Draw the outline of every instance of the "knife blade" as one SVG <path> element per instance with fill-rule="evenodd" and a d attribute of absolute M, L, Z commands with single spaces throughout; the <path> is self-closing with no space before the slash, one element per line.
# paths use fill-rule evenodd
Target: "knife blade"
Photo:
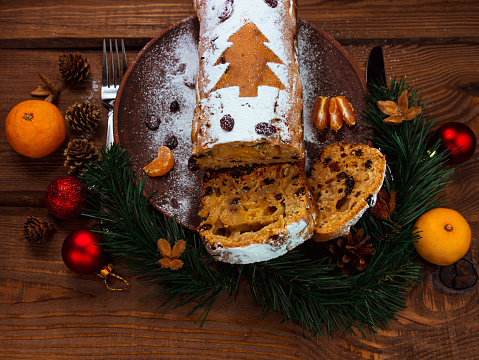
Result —
<path fill-rule="evenodd" d="M 381 46 L 375 46 L 371 51 L 368 58 L 366 68 L 366 80 L 368 85 L 374 84 L 386 87 L 386 80 L 384 62 L 383 52 Z"/>

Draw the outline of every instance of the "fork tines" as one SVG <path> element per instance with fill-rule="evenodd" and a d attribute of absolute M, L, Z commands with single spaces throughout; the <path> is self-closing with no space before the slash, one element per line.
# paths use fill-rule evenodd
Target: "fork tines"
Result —
<path fill-rule="evenodd" d="M 124 40 L 121 38 L 122 63 L 122 70 L 120 70 L 120 65 L 118 45 L 118 40 L 116 39 L 114 40 L 115 50 L 115 57 L 113 51 L 113 44 L 111 39 L 109 39 L 109 47 L 110 61 L 108 61 L 108 56 L 106 38 L 103 41 L 103 63 L 102 82 L 102 86 L 113 87 L 119 87 L 121 79 L 126 71 L 127 67 L 126 53 L 125 49 Z"/>

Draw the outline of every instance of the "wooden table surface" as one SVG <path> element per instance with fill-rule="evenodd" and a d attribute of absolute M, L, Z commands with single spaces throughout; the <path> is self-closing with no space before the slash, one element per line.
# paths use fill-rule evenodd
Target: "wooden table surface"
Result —
<path fill-rule="evenodd" d="M 133 283 L 129 292 L 113 292 L 106 290 L 99 276 L 74 274 L 63 263 L 60 252 L 62 242 L 71 231 L 90 224 L 86 217 L 70 221 L 54 221 L 56 231 L 51 239 L 42 246 L 29 243 L 23 238 L 22 227 L 28 216 L 49 217 L 43 202 L 44 191 L 52 180 L 66 174 L 63 152 L 68 142 L 78 136 L 69 129 L 66 141 L 58 151 L 42 159 L 30 159 L 17 154 L 7 143 L 2 119 L 0 136 L 0 359 L 217 359 L 221 358 L 254 359 L 479 359 L 479 306 L 478 285 L 460 291 L 448 288 L 437 281 L 439 267 L 427 266 L 423 282 L 408 291 L 408 309 L 397 314 L 397 320 L 389 321 L 390 330 L 363 338 L 335 333 L 331 340 L 305 338 L 299 326 L 282 322 L 281 313 L 261 319 L 261 310 L 255 306 L 246 286 L 242 289 L 238 300 L 232 304 L 226 297 L 219 299 L 203 327 L 187 316 L 190 306 L 163 314 L 156 308 L 160 301 L 154 298 L 142 299 L 151 290 L 124 276 Z M 437 126 L 454 120 L 468 124 L 477 135 L 479 131 L 479 2 L 472 0 L 452 2 L 444 0 L 390 0 L 326 1 L 299 0 L 298 15 L 323 29 L 343 45 L 364 73 L 368 52 L 376 45 L 383 45 L 387 76 L 405 76 L 408 83 L 424 90 L 423 98 L 431 98 L 427 106 L 428 115 L 436 118 Z M 61 54 L 72 52 L 81 52 L 91 62 L 91 76 L 79 86 L 65 88 L 55 103 L 63 113 L 74 102 L 87 100 L 100 106 L 101 62 L 101 46 L 103 38 L 125 38 L 129 62 L 148 41 L 168 26 L 193 14 L 191 1 L 75 0 L 2 0 L 0 6 L 0 118 L 4 119 L 11 108 L 23 100 L 31 99 L 30 90 L 41 83 L 36 72 L 41 71 L 56 84 L 64 84 L 56 62 Z M 479 192 L 478 188 L 479 158 L 477 153 L 468 161 L 459 165 L 446 188 L 447 207 L 458 210 L 472 226 L 473 242 L 467 256 L 475 265 L 479 259 Z M 106 110 L 92 141 L 99 146 L 105 144 Z"/>

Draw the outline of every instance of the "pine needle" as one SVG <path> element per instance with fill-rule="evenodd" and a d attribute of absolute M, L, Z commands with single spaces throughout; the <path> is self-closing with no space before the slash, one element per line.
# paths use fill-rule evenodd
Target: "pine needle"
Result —
<path fill-rule="evenodd" d="M 404 80 L 393 79 L 389 88 L 370 86 L 362 116 L 371 132 L 371 140 L 386 156 L 388 168 L 384 186 L 388 191 L 395 190 L 397 194 L 396 208 L 387 221 L 376 219 L 368 211 L 356 226 L 364 228 L 373 241 L 376 251 L 366 271 L 353 273 L 348 277 L 334 271 L 334 266 L 321 259 L 315 260 L 306 254 L 301 247 L 270 261 L 245 265 L 232 265 L 218 262 L 208 254 L 199 235 L 183 227 L 177 222 L 155 211 L 150 202 L 156 194 L 143 195 L 147 176 L 137 180 L 131 168 L 131 159 L 126 150 L 114 143 L 108 151 L 101 149 L 101 159 L 87 166 L 81 176 L 91 190 L 86 215 L 98 220 L 94 228 L 103 237 L 103 244 L 115 261 L 122 261 L 128 272 L 146 286 L 155 286 L 148 296 L 157 296 L 163 299 L 159 306 L 165 312 L 195 302 L 191 314 L 198 314 L 197 320 L 203 324 L 219 296 L 226 294 L 234 301 L 238 295 L 241 280 L 246 279 L 256 304 L 263 308 L 263 316 L 276 312 L 282 313 L 286 321 L 298 323 L 310 337 L 329 336 L 336 331 L 364 335 L 368 332 L 375 334 L 379 330 L 388 328 L 388 321 L 394 317 L 397 311 L 405 309 L 407 289 L 420 280 L 422 266 L 414 261 L 415 254 L 412 244 L 418 237 L 413 226 L 416 219 L 425 212 L 441 204 L 443 188 L 453 170 L 446 168 L 447 154 L 439 152 L 439 143 L 431 143 L 429 134 L 433 122 L 424 115 L 425 103 L 421 114 L 411 121 L 394 126 L 383 124 L 384 116 L 376 106 L 378 100 L 397 100 L 400 93 L 409 88 Z M 184 264 L 180 270 L 163 269 L 158 263 L 160 257 L 156 243 L 159 238 L 167 239 L 172 245 L 181 238 L 187 242 L 186 250 L 181 257 Z M 409 105 L 420 106 L 421 90 L 409 89 Z"/>

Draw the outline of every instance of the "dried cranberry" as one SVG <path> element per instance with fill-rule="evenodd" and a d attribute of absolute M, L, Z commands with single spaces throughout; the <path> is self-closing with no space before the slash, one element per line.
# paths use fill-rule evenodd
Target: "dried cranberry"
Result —
<path fill-rule="evenodd" d="M 234 121 L 233 117 L 229 114 L 227 114 L 223 116 L 220 121 L 220 125 L 222 129 L 228 132 L 232 131 L 232 130 L 234 126 Z"/>
<path fill-rule="evenodd" d="M 276 200 L 281 200 L 282 198 L 282 194 L 276 194 L 275 197 Z"/>
<path fill-rule="evenodd" d="M 199 167 L 195 158 L 191 157 L 190 157 L 188 161 L 188 169 L 192 171 L 198 170 L 199 168 Z"/>
<path fill-rule="evenodd" d="M 170 106 L 170 110 L 171 112 L 175 112 L 179 111 L 180 107 L 178 102 L 177 100 L 173 100 L 175 101 L 171 102 Z"/>
<path fill-rule="evenodd" d="M 335 162 L 330 164 L 329 165 L 330 170 L 334 172 L 338 172 L 340 171 L 340 167 L 338 163 L 339 162 Z"/>
<path fill-rule="evenodd" d="M 226 0 L 222 9 L 218 17 L 221 21 L 224 21 L 230 17 L 233 10 L 233 4 L 234 0 Z"/>
<path fill-rule="evenodd" d="M 296 192 L 295 194 L 298 196 L 304 195 L 306 191 L 305 188 L 306 187 L 300 187 Z"/>
<path fill-rule="evenodd" d="M 354 178 L 351 176 L 345 180 L 345 183 L 346 187 L 344 196 L 346 196 L 350 195 L 354 187 L 355 183 Z"/>
<path fill-rule="evenodd" d="M 150 113 L 148 113 L 146 118 L 145 119 L 145 123 L 147 127 L 151 130 L 156 130 L 158 129 L 161 122 L 161 121 L 158 115 Z"/>
<path fill-rule="evenodd" d="M 240 198 L 234 198 L 231 202 L 232 205 L 237 205 L 239 202 Z"/>
<path fill-rule="evenodd" d="M 267 5 L 273 8 L 276 8 L 278 4 L 278 1 L 276 0 L 264 0 Z"/>
<path fill-rule="evenodd" d="M 210 196 L 213 192 L 213 188 L 210 186 L 209 186 L 205 188 L 204 195 L 206 196 Z"/>
<path fill-rule="evenodd" d="M 255 130 L 258 134 L 263 135 L 269 136 L 275 134 L 277 130 L 275 126 L 265 122 L 260 122 L 255 126 Z"/>
<path fill-rule="evenodd" d="M 368 169 L 370 169 L 372 166 L 372 160 L 368 159 L 365 164 L 365 168 Z"/>
<path fill-rule="evenodd" d="M 164 145 L 165 146 L 172 150 L 176 148 L 178 145 L 178 140 L 176 136 L 172 134 L 170 134 L 165 138 Z"/>
<path fill-rule="evenodd" d="M 263 181 L 265 185 L 270 185 L 274 183 L 275 181 L 274 179 L 268 178 L 266 179 L 263 180 Z"/>
<path fill-rule="evenodd" d="M 342 172 L 338 174 L 337 177 L 338 180 L 342 180 L 348 178 L 349 176 L 346 172 Z"/>

